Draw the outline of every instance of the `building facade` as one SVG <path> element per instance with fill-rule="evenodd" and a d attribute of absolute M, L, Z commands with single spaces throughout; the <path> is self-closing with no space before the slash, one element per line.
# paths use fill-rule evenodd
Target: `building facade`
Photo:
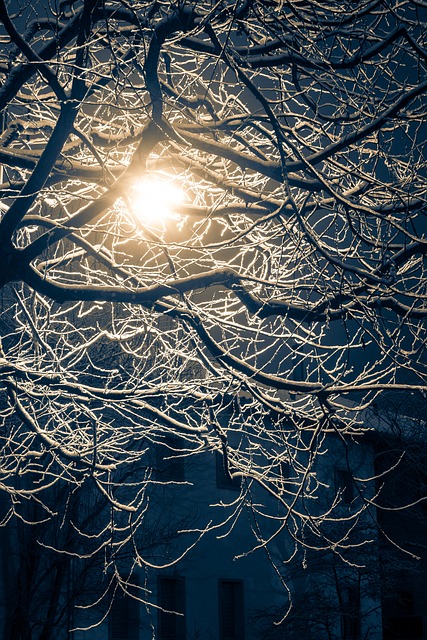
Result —
<path fill-rule="evenodd" d="M 285 638 L 290 639 L 376 640 L 382 637 L 378 555 L 375 528 L 364 510 L 358 516 L 360 495 L 352 476 L 360 477 L 366 493 L 372 473 L 373 451 L 371 445 L 356 444 L 349 450 L 337 437 L 332 437 L 315 471 L 322 486 L 324 501 L 339 496 L 332 523 L 324 523 L 324 532 L 340 537 L 340 523 L 354 512 L 353 542 L 348 541 L 346 552 L 326 548 L 313 550 L 313 543 L 321 548 L 320 540 L 311 541 L 308 526 L 305 533 L 306 547 L 297 544 L 289 529 L 277 527 L 275 499 L 254 485 L 241 501 L 242 482 L 226 473 L 221 453 L 210 452 L 197 457 L 197 461 L 177 454 L 179 444 L 175 442 L 156 453 L 156 473 L 162 483 L 153 492 L 153 504 L 159 513 L 158 531 L 164 531 L 162 522 L 177 523 L 177 537 L 164 546 L 161 559 L 153 556 L 152 566 L 137 568 L 133 582 L 137 586 L 128 588 L 128 595 L 118 595 L 102 623 L 92 629 L 98 611 L 73 612 L 74 627 L 91 627 L 86 631 L 76 629 L 71 637 L 75 640 L 139 640 L 153 638 L 160 640 L 248 640 Z M 183 549 L 195 544 L 181 560 L 161 569 L 156 569 L 156 562 L 176 558 Z M 270 543 L 266 548 L 260 541 L 270 538 Z"/>

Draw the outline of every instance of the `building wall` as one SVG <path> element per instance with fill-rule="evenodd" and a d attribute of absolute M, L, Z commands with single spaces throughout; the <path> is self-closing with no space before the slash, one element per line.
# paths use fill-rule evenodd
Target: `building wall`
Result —
<path fill-rule="evenodd" d="M 164 511 L 165 517 L 185 525 L 190 529 L 197 522 L 200 529 L 211 529 L 203 534 L 195 547 L 177 564 L 161 570 L 149 568 L 139 570 L 139 584 L 148 589 L 148 600 L 155 605 L 161 601 L 160 589 L 169 594 L 165 600 L 185 609 L 185 624 L 153 607 L 141 605 L 129 615 L 139 618 L 137 625 L 122 624 L 122 635 L 115 611 L 98 627 L 87 632 L 74 632 L 73 640 L 139 640 L 155 636 L 163 640 L 252 640 L 274 638 L 315 639 L 375 640 L 381 637 L 381 608 L 379 600 L 378 563 L 375 544 L 355 549 L 351 560 L 357 555 L 360 568 L 346 565 L 335 555 L 298 552 L 291 562 L 287 562 L 295 553 L 295 542 L 285 529 L 271 541 L 268 554 L 264 548 L 255 550 L 257 527 L 261 527 L 264 540 L 279 527 L 274 519 L 254 518 L 250 509 L 242 508 L 238 499 L 240 492 L 221 471 L 222 467 L 214 452 L 186 459 L 183 486 L 161 486 L 155 491 L 158 509 Z M 337 489 L 343 499 L 335 514 L 341 517 L 358 508 L 359 490 L 363 489 L 367 495 L 374 490 L 362 478 L 372 478 L 373 451 L 370 445 L 354 445 L 348 453 L 337 438 L 330 438 L 330 442 L 314 471 L 324 486 L 321 500 L 332 501 Z M 253 486 L 251 497 L 258 505 L 258 509 L 274 516 L 277 506 L 273 498 Z M 175 555 L 188 544 L 194 542 L 199 534 L 190 533 L 172 542 Z M 346 487 L 348 464 L 359 479 L 359 486 Z M 293 603 L 290 618 L 278 628 L 275 624 L 288 609 L 291 597 Z M 358 585 L 357 602 L 338 602 L 352 597 L 352 585 Z M 362 536 L 368 534 L 367 523 L 362 516 L 359 528 Z M 293 593 L 290 597 L 278 575 L 278 570 Z M 221 614 L 220 601 L 228 595 L 229 603 Z M 320 622 L 315 620 L 315 606 L 319 609 Z M 369 571 L 364 567 L 363 552 L 369 565 Z M 173 594 L 173 583 L 181 592 Z M 325 625 L 326 611 L 331 618 Z M 78 627 L 78 615 L 75 611 L 75 623 Z M 228 519 L 221 527 L 226 512 Z M 370 526 L 369 536 L 374 535 Z"/>
<path fill-rule="evenodd" d="M 393 509 L 379 509 L 379 523 L 385 535 L 380 535 L 380 551 L 383 591 L 383 616 L 384 640 L 425 640 L 427 636 L 427 513 L 426 505 L 427 471 L 423 449 L 418 442 L 413 442 L 411 446 L 405 445 L 408 455 L 402 456 L 402 443 L 382 440 L 378 455 L 379 471 L 389 468 L 393 468 L 381 493 L 381 503 Z M 396 507 L 413 504 L 411 507 L 395 511 Z"/>

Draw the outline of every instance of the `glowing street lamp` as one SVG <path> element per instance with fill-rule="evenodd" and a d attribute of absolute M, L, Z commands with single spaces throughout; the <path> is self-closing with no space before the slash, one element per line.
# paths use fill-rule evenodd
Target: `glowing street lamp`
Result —
<path fill-rule="evenodd" d="M 135 183 L 132 190 L 131 198 L 133 214 L 139 221 L 145 225 L 157 228 L 164 227 L 166 222 L 170 219 L 176 219 L 178 215 L 175 210 L 186 200 L 186 195 L 173 179 L 167 177 L 149 176 Z"/>

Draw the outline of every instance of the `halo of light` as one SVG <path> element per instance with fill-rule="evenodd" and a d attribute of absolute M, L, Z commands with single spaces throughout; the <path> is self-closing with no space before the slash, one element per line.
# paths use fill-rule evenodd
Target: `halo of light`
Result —
<path fill-rule="evenodd" d="M 160 177 L 147 177 L 133 184 L 131 197 L 133 214 L 142 223 L 154 227 L 163 227 L 168 220 L 179 217 L 175 209 L 186 200 L 186 195 L 179 185 L 171 179 Z"/>

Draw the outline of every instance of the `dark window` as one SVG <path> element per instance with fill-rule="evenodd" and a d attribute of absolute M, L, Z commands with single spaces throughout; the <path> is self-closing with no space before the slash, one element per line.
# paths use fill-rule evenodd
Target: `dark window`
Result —
<path fill-rule="evenodd" d="M 353 478 L 351 472 L 347 469 L 335 469 L 335 488 L 336 492 L 341 494 L 343 502 L 347 504 L 352 503 L 354 496 L 354 485 Z"/>
<path fill-rule="evenodd" d="M 127 594 L 121 594 L 116 596 L 112 604 L 109 616 L 109 640 L 138 640 L 139 636 L 139 602 Z"/>
<path fill-rule="evenodd" d="M 179 439 L 172 436 L 167 436 L 163 442 L 158 444 L 156 448 L 156 466 L 155 473 L 156 479 L 162 482 L 171 482 L 169 481 L 181 482 L 185 480 L 185 470 L 184 459 L 181 450 L 181 444 Z"/>
<path fill-rule="evenodd" d="M 343 605 L 343 609 L 341 617 L 341 624 L 342 640 L 358 640 L 360 636 L 360 600 L 359 589 L 355 587 L 349 587 L 343 591 L 342 601 Z"/>
<path fill-rule="evenodd" d="M 229 489 L 240 490 L 241 486 L 241 477 L 232 477 L 232 470 L 226 467 L 225 461 L 224 457 L 222 453 L 217 451 L 216 454 L 216 483 L 218 488 L 223 489 Z"/>
<path fill-rule="evenodd" d="M 160 576 L 158 579 L 158 612 L 158 636 L 160 640 L 185 640 L 185 586 L 184 579 L 180 577 L 172 577 Z"/>
<path fill-rule="evenodd" d="M 219 580 L 219 622 L 220 640 L 244 640 L 244 612 L 243 589 L 243 582 L 239 580 Z"/>
<path fill-rule="evenodd" d="M 414 640 L 424 638 L 424 628 L 422 616 L 393 616 L 395 617 L 390 617 L 384 621 L 384 640 L 403 640 L 412 639 Z"/>
<path fill-rule="evenodd" d="M 289 462 L 285 461 L 281 461 L 280 464 L 280 474 L 282 481 L 286 480 L 290 478 L 292 474 L 292 468 Z"/>
<path fill-rule="evenodd" d="M 290 463 L 284 461 L 280 461 L 278 465 L 278 476 L 277 480 L 278 486 L 281 491 L 285 491 L 287 487 L 289 487 L 292 470 Z"/>
<path fill-rule="evenodd" d="M 423 515 L 427 515 L 427 476 L 424 472 L 420 471 L 418 474 L 417 482 L 418 486 L 418 496 L 421 501 L 419 504 L 419 509 Z"/>
<path fill-rule="evenodd" d="M 398 608 L 401 615 L 410 615 L 414 613 L 414 592 L 410 590 L 401 590 L 396 593 L 397 598 L 396 607 Z"/>

